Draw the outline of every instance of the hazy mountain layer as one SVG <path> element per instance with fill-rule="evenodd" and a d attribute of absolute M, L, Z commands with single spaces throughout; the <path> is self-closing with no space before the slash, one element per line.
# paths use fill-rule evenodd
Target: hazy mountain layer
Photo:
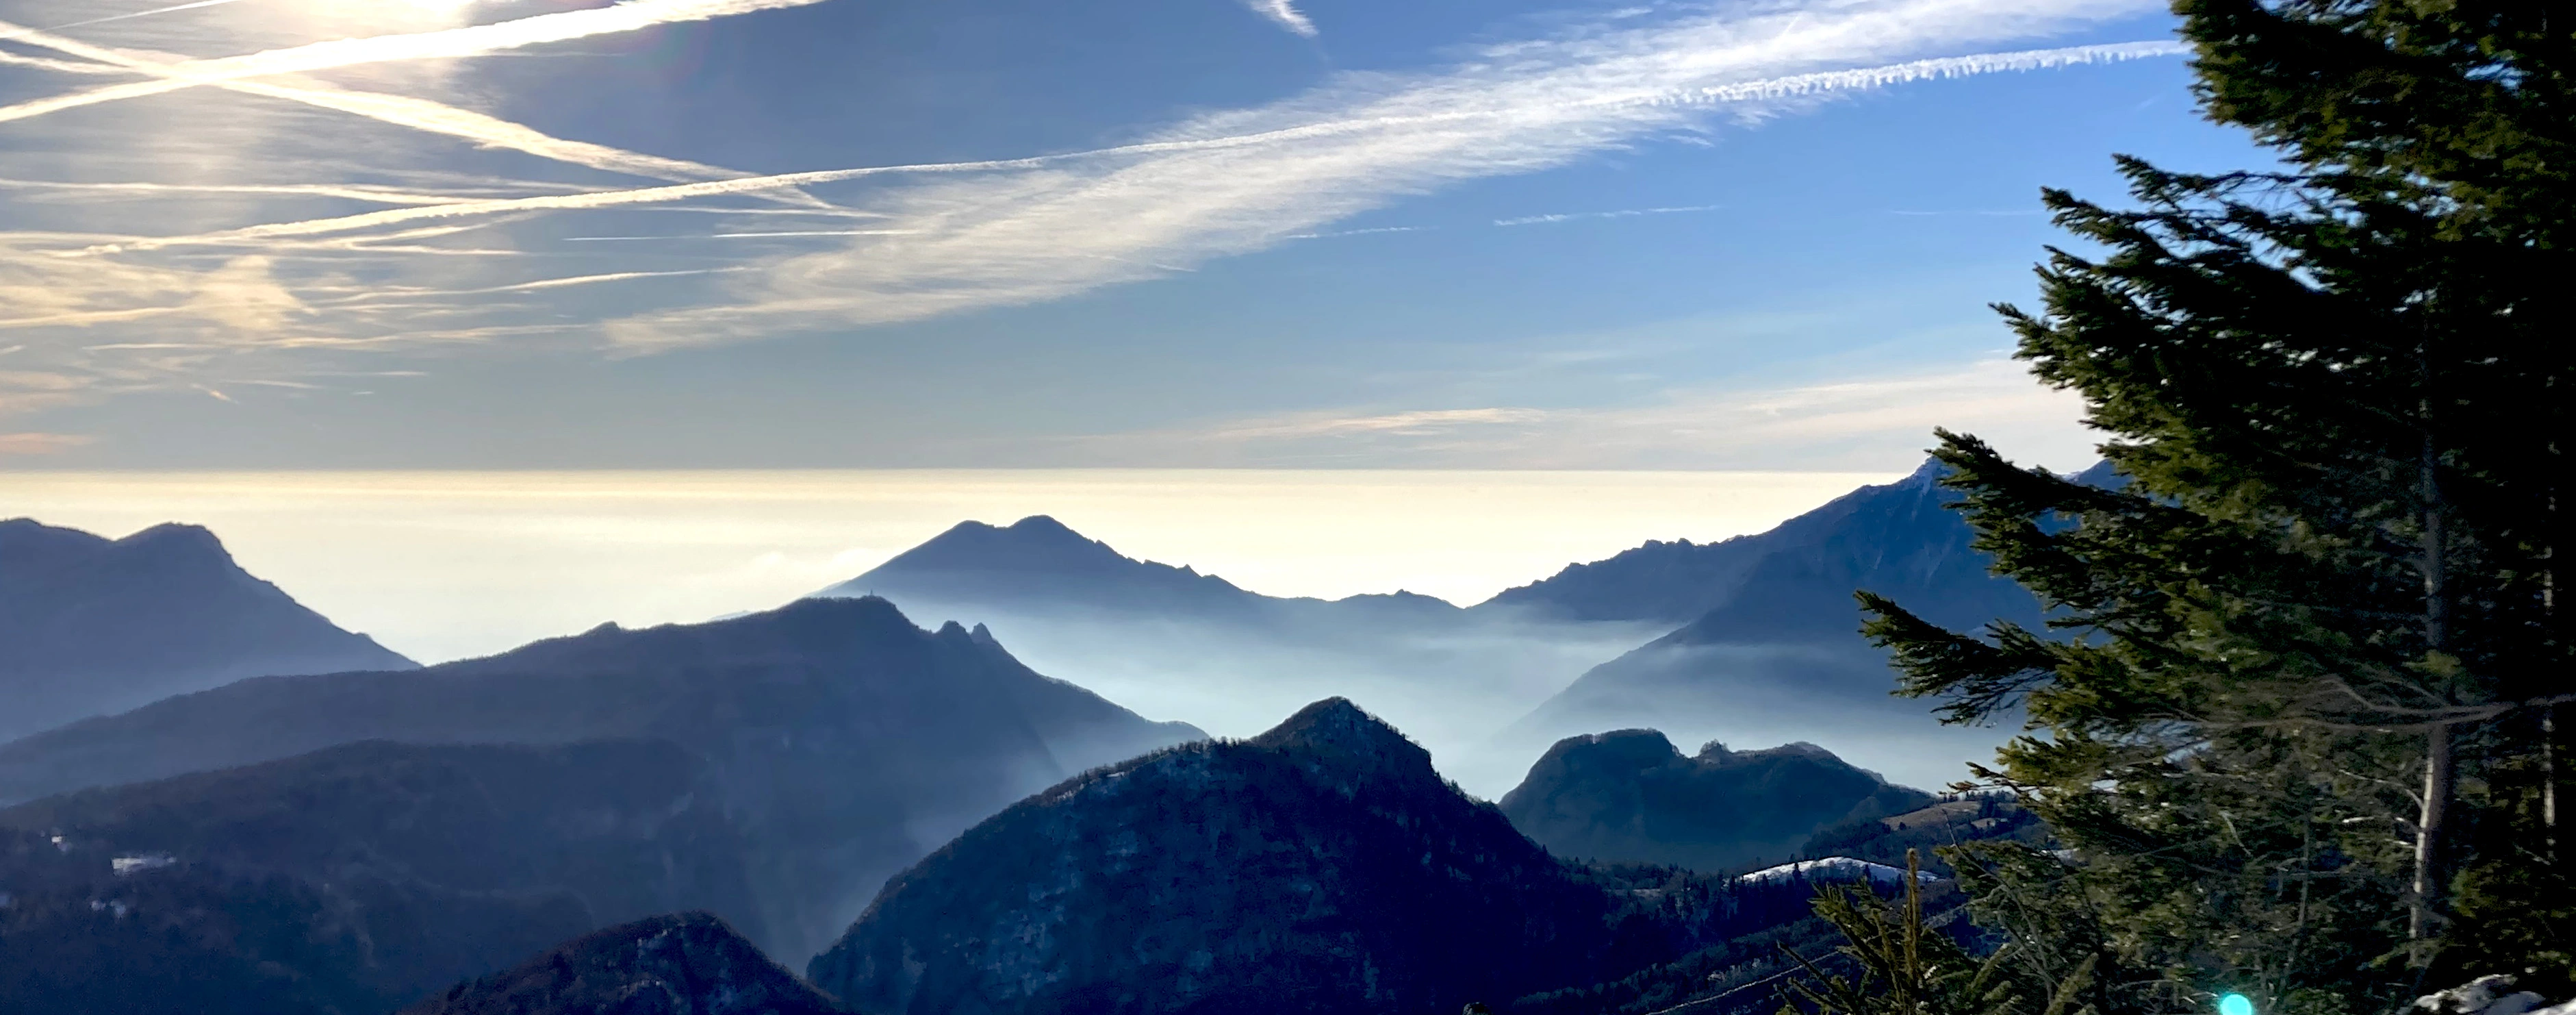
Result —
<path fill-rule="evenodd" d="M 1513 725 L 1514 738 L 1558 737 L 1607 727 L 1649 725 L 1694 738 L 1812 741 L 1862 765 L 1904 780 L 1940 784 L 1961 776 L 1960 762 L 1987 758 L 2003 732 L 1937 727 L 1922 702 L 1892 698 L 1893 676 L 1882 653 L 1862 640 L 1855 589 L 1884 593 L 1946 627 L 1974 628 L 1998 619 L 2037 624 L 2040 605 L 2017 585 L 1991 576 L 1989 559 L 1971 546 L 1972 533 L 1955 510 L 1956 494 L 1938 485 L 1939 466 L 1929 464 L 1902 482 L 1863 488 L 1762 534 L 1718 545 L 1760 551 L 1757 559 L 1729 563 L 1715 605 L 1673 632 L 1592 669 Z M 1554 597 L 1579 609 L 1580 582 L 1553 590 L 1544 583 L 1513 594 L 1531 604 Z"/>
<path fill-rule="evenodd" d="M 801 982 L 710 913 L 685 913 L 651 918 L 599 931 L 548 950 L 509 970 L 455 986 L 403 1011 L 402 1015 L 846 1015 L 852 1010 Z"/>
<path fill-rule="evenodd" d="M 353 744 L 257 765 L 54 797 L 0 811 L 0 897 L 0 1011 L 377 1013 L 595 926 L 672 909 L 710 908 L 757 920 L 759 909 L 745 879 L 746 853 L 699 759 L 668 742 L 630 741 L 554 746 Z"/>
<path fill-rule="evenodd" d="M 890 598 L 916 617 L 985 624 L 1032 665 L 1154 714 L 1180 716 L 1222 735 L 1249 736 L 1312 700 L 1351 694 L 1443 752 L 1453 775 L 1494 793 L 1509 787 L 1530 756 L 1520 750 L 1470 755 L 1467 750 L 1562 688 L 1571 677 L 1669 628 L 1667 624 L 1530 622 L 1511 611 L 1466 612 L 1436 598 L 1400 593 L 1327 600 L 1266 597 L 1188 568 L 1136 560 L 1040 515 L 1002 528 L 968 521 L 860 576 L 817 593 L 822 596 L 876 594 Z"/>
<path fill-rule="evenodd" d="M 158 699 L 254 676 L 411 668 L 416 664 L 361 635 L 347 632 L 238 567 L 211 532 L 191 525 L 159 525 L 116 540 L 24 519 L 0 521 L 0 703 L 0 742 L 90 716 L 123 711 Z"/>
<path fill-rule="evenodd" d="M 628 631 L 609 626 L 494 656 L 408 672 L 264 678 L 244 681 L 0 746 L 0 800 L 21 800 L 88 786 L 250 763 L 368 738 L 433 743 L 562 743 L 614 736 L 671 740 L 704 757 L 752 851 L 750 873 L 763 945 L 782 955 L 805 956 L 845 926 L 884 879 L 956 832 L 1023 795 L 1083 769 L 1200 736 L 1187 725 L 1149 722 L 1083 689 L 1033 673 L 995 643 L 953 625 L 934 633 L 918 629 L 882 599 L 803 601 L 776 611 L 712 623 Z"/>
<path fill-rule="evenodd" d="M 1660 731 L 1638 729 L 1569 738 L 1556 743 L 1532 768 L 1523 783 L 1502 798 L 1498 806 L 1518 830 L 1560 856 L 1610 862 L 1667 864 L 1713 873 L 1789 860 L 1822 827 L 1910 811 L 1932 802 L 1930 794 L 1887 783 L 1808 743 L 1738 753 L 1712 741 L 1693 757 L 1683 757 Z"/>

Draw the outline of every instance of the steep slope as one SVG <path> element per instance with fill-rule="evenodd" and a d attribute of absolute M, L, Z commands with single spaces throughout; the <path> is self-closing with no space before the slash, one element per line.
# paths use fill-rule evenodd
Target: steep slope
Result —
<path fill-rule="evenodd" d="M 1937 623 L 1970 629 L 2001 618 L 2036 625 L 2040 604 L 2018 586 L 1990 575 L 1990 560 L 1971 546 L 1971 531 L 1950 505 L 1958 495 L 1938 485 L 1938 464 L 1929 464 L 1900 483 L 1862 488 L 1749 541 L 1763 549 L 1712 607 L 1676 630 L 1588 671 L 1511 727 L 1514 739 L 1554 738 L 1607 727 L 1645 725 L 1712 739 L 1797 739 L 1824 744 L 1857 763 L 1907 781 L 1942 784 L 1960 776 L 1959 761 L 1986 758 L 2002 734 L 1992 730 L 1944 728 L 1932 723 L 1922 703 L 1889 697 L 1893 682 L 1883 654 L 1861 639 L 1855 589 L 1889 595 Z"/>
<path fill-rule="evenodd" d="M 510 970 L 461 984 L 402 1011 L 402 1015 L 845 1015 L 852 1010 L 798 980 L 710 913 L 684 913 L 655 917 L 598 931 L 545 952 Z"/>
<path fill-rule="evenodd" d="M 918 629 L 882 599 L 803 601 L 775 611 L 711 623 L 628 631 L 609 626 L 494 656 L 410 672 L 259 678 L 0 745 L 0 800 L 19 800 L 90 786 L 249 763 L 370 738 L 426 743 L 562 743 L 618 736 L 674 741 L 707 759 L 743 833 L 753 844 L 751 873 L 763 945 L 782 955 L 807 955 L 847 923 L 884 878 L 972 822 L 1069 773 L 1201 735 L 1185 725 L 1150 722 L 1084 690 L 1030 671 L 997 644 L 952 624 L 935 633 Z"/>
<path fill-rule="evenodd" d="M 1447 749 L 1480 741 L 1563 687 L 1568 678 L 1670 627 L 1537 621 L 1493 611 L 1471 615 L 1442 600 L 1403 592 L 1325 600 L 1263 596 L 1196 570 L 1130 558 L 1043 515 L 1000 527 L 968 521 L 818 596 L 882 595 L 917 617 L 986 625 L 1032 664 L 1152 713 L 1186 717 L 1221 735 L 1249 736 L 1309 701 L 1369 686 L 1374 706 L 1425 741 Z M 1525 757 L 1513 757 L 1480 782 L 1498 791 L 1518 775 Z"/>
<path fill-rule="evenodd" d="M 1942 467 L 1929 461 L 1912 475 L 1895 483 L 1858 489 L 1764 532 L 1709 544 L 1652 542 L 1599 562 L 1572 565 L 1548 579 L 1504 591 L 1474 609 L 1517 609 L 1541 615 L 1603 620 L 1636 619 L 1691 625 L 1699 642 L 1754 635 L 1771 639 L 1849 634 L 1854 587 L 1899 586 L 1937 594 L 1948 614 L 1982 620 L 2035 613 L 2036 605 L 2018 587 L 1989 575 L 1987 560 L 1969 547 L 1971 532 L 1955 511 L 1945 508 L 1959 497 L 1938 485 Z M 2099 466 L 2080 477 L 2089 480 L 2108 473 Z"/>
<path fill-rule="evenodd" d="M 1611 862 L 1666 864 L 1712 873 L 1788 860 L 1822 827 L 1911 811 L 1932 802 L 1931 795 L 1887 783 L 1808 743 L 1737 753 L 1714 741 L 1687 759 L 1657 730 L 1632 729 L 1560 740 L 1531 769 L 1523 783 L 1501 799 L 1498 806 L 1518 830 L 1560 856 Z"/>
<path fill-rule="evenodd" d="M 1655 961 L 1670 943 L 1655 922 L 1616 926 L 1621 899 L 1520 836 L 1494 808 L 1465 797 L 1436 776 L 1426 752 L 1345 700 L 1320 701 L 1255 739 L 1190 744 L 1086 774 L 1012 806 L 894 879 L 841 940 L 808 967 L 814 983 L 870 1012 L 939 1015 L 950 1013 L 1454 1012 L 1469 1001 L 1497 1002 Z"/>
<path fill-rule="evenodd" d="M 0 520 L 0 702 L 0 742 L 89 716 L 123 711 L 157 699 L 254 676 L 411 668 L 416 664 L 360 635 L 347 632 L 238 567 L 213 534 L 193 525 L 159 525 L 116 540 L 23 519 Z"/>
<path fill-rule="evenodd" d="M 746 856 L 699 759 L 667 742 L 624 741 L 549 747 L 353 744 L 264 764 L 54 797 L 1 811 L 0 879 L 0 1010 L 325 1012 L 380 1011 L 600 924 L 678 908 L 712 908 L 758 918 L 744 874 Z"/>

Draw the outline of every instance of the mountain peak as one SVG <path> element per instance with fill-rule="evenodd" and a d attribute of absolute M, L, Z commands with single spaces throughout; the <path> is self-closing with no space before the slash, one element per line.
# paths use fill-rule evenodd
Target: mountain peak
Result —
<path fill-rule="evenodd" d="M 1034 537 L 1050 537 L 1068 539 L 1089 543 L 1093 541 L 1048 515 L 1040 514 L 1025 517 L 1008 526 L 1006 531 Z"/>
<path fill-rule="evenodd" d="M 193 524 L 159 524 L 115 540 L 27 519 L 0 520 L 0 699 L 12 706 L 0 712 L 0 742 L 93 715 L 116 713 L 166 696 L 197 691 L 249 676 L 413 668 L 412 662 L 298 604 L 282 590 L 242 570 L 212 531 Z"/>
<path fill-rule="evenodd" d="M 1332 697 L 1310 704 L 1275 727 L 1249 741 L 1258 747 L 1309 751 L 1331 760 L 1353 762 L 1368 770 L 1431 772 L 1429 753 L 1388 724 L 1365 711 L 1346 698 Z"/>
<path fill-rule="evenodd" d="M 185 523 L 166 522 L 150 526 L 116 541 L 122 545 L 164 545 L 194 549 L 210 549 L 220 553 L 224 551 L 219 538 L 210 530 L 203 526 Z"/>
<path fill-rule="evenodd" d="M 456 986 L 404 1011 L 406 1015 L 501 1015 L 505 1013 L 714 1012 L 761 1012 L 779 1015 L 840 1015 L 849 1009 L 803 983 L 710 913 L 692 912 L 650 918 L 588 934 L 535 957 L 519 967 Z"/>

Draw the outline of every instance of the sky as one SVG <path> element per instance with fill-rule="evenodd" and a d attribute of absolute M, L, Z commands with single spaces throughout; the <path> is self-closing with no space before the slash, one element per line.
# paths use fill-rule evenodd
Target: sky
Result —
<path fill-rule="evenodd" d="M 938 0 L 6 0 L 0 31 L 0 470 L 1170 469 L 1761 470 L 1883 474 L 1912 468 L 1936 424 L 1974 431 L 2032 462 L 2073 470 L 2090 458 L 2074 400 L 2028 380 L 1987 304 L 2032 299 L 2031 265 L 2057 237 L 2037 205 L 2043 185 L 2116 200 L 2115 151 L 2195 170 L 2247 165 L 2259 153 L 2195 116 L 2170 18 L 2157 0 L 1796 0 L 1705 3 L 1551 0 Z"/>

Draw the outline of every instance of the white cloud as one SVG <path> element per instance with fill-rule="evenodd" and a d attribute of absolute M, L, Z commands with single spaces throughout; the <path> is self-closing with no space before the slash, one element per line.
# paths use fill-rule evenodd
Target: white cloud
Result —
<path fill-rule="evenodd" d="M 1318 36 L 1318 30 L 1309 18 L 1295 8 L 1290 0 L 1245 0 L 1246 6 L 1258 14 L 1274 22 L 1294 34 L 1310 38 Z"/>
<path fill-rule="evenodd" d="M 2172 54 L 2169 44 L 2087 47 L 1914 61 L 1857 70 L 1781 74 L 1821 62 L 1848 63 L 1936 45 L 1958 45 L 2061 28 L 2143 8 L 2130 0 L 1892 0 L 1839 6 L 1829 12 L 1709 19 L 1498 49 L 1479 62 L 1415 79 L 1359 74 L 1285 103 L 1201 117 L 1143 143 L 1053 165 L 895 189 L 869 205 L 911 235 L 778 259 L 734 288 L 734 302 L 634 317 L 607 325 L 615 341 L 645 348 L 748 340 L 788 331 L 883 324 L 991 306 L 1032 303 L 1163 274 L 1148 264 L 1188 266 L 1317 233 L 1319 226 L 1457 181 L 1547 169 L 1663 132 L 1692 129 L 1712 106 L 1755 120 L 1838 91 L 1927 78 Z M 455 208 L 420 208 L 372 213 L 379 222 L 450 214 Z M 585 195 L 545 202 L 569 205 L 611 199 Z"/>
<path fill-rule="evenodd" d="M 2009 452 L 2055 468 L 2077 468 L 2091 462 L 2094 437 L 2080 425 L 2081 398 L 2042 386 L 2017 362 L 2001 359 L 1848 381 L 1759 388 L 1700 388 L 1672 391 L 1646 403 L 1610 408 L 1553 409 L 1497 407 L 1379 412 L 1305 412 L 1213 422 L 1202 426 L 1067 438 L 1058 449 L 1084 462 L 1133 466 L 1308 466 L 1354 461 L 1429 468 L 1651 469 L 1905 469 L 1914 465 L 1936 426 L 1979 433 Z"/>

